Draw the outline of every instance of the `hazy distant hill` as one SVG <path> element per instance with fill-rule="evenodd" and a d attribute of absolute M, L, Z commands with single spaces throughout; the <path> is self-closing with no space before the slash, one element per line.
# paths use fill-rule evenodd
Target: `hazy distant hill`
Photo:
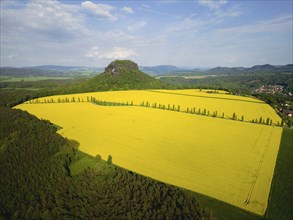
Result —
<path fill-rule="evenodd" d="M 80 70 L 92 70 L 96 71 L 101 72 L 105 69 L 101 67 L 93 67 L 77 66 L 68 66 L 52 65 L 42 65 L 40 66 L 36 66 L 28 67 L 26 68 L 34 69 L 41 69 L 50 70 L 63 71 Z M 25 68 L 27 67 L 23 67 Z"/>
<path fill-rule="evenodd" d="M 207 71 L 205 71 L 209 74 L 216 74 L 214 75 L 221 74 L 238 74 L 244 71 L 246 69 L 242 67 L 231 67 L 233 68 L 225 67 L 215 67 L 217 68 L 213 68 Z"/>
<path fill-rule="evenodd" d="M 96 75 L 104 70 L 102 69 L 104 68 L 93 68 L 66 66 L 55 66 L 52 65 L 48 66 L 43 66 L 23 67 L 19 68 L 11 67 L 4 67 L 0 68 L 0 76 L 21 77 L 60 77 L 73 76 L 92 75 Z"/>
<path fill-rule="evenodd" d="M 280 67 L 281 70 L 285 72 L 288 72 L 293 73 L 293 64 L 290 64 Z"/>
<path fill-rule="evenodd" d="M 293 74 L 293 65 L 291 64 L 286 65 L 277 67 L 269 64 L 264 64 L 266 65 L 256 65 L 252 67 L 248 68 L 238 67 L 234 67 L 230 68 L 226 67 L 219 67 L 208 70 L 207 72 L 211 73 L 235 74 L 242 73 L 257 73 L 272 72 L 276 73 L 287 72 L 292 72 Z"/>
<path fill-rule="evenodd" d="M 39 66 L 35 66 L 27 67 L 22 67 L 24 68 L 39 69 L 43 69 L 58 70 L 63 70 L 78 69 L 85 68 L 82 66 L 68 66 L 52 65 L 43 65 Z"/>
<path fill-rule="evenodd" d="M 280 66 L 275 66 L 267 64 L 263 65 L 257 65 L 249 68 L 239 67 L 217 67 L 206 70 L 183 70 L 175 72 L 170 72 L 166 74 L 160 74 L 160 76 L 168 75 L 171 76 L 186 76 L 207 75 L 230 75 L 235 74 L 256 73 L 293 73 L 293 64 L 291 64 Z"/>
<path fill-rule="evenodd" d="M 264 64 L 266 65 L 256 65 L 252 67 L 245 70 L 245 71 L 249 72 L 262 71 L 260 72 L 267 71 L 274 71 L 278 70 L 278 68 L 272 65 L 268 64 Z M 279 68 L 283 68 L 281 67 L 280 67 Z"/>
<path fill-rule="evenodd" d="M 140 66 L 139 69 L 144 72 L 151 75 L 157 75 L 164 74 L 172 72 L 181 71 L 179 70 L 183 70 L 185 69 L 181 68 L 171 65 L 160 65 L 156 66 Z"/>
<path fill-rule="evenodd" d="M 274 66 L 269 64 L 259 65 L 247 68 L 241 67 L 217 67 L 209 69 L 204 70 L 200 69 L 191 69 L 173 66 L 174 65 L 143 66 L 138 67 L 138 71 L 139 70 L 151 76 L 185 76 L 208 75 L 229 75 L 233 74 L 254 73 L 293 73 L 293 64 L 283 65 Z M 40 66 L 36 66 L 18 68 L 12 67 L 4 67 L 0 68 L 0 75 L 5 76 L 23 77 L 32 76 L 57 76 L 80 75 L 96 75 L 104 71 L 104 68 L 100 67 L 69 66 L 49 65 L 44 65 Z"/>
<path fill-rule="evenodd" d="M 53 77 L 60 76 L 64 76 L 65 74 L 64 72 L 55 70 L 45 69 L 27 68 L 22 68 L 6 67 L 2 67 L 4 68 L 0 68 L 0 75 L 2 76 L 21 77 L 30 77 L 45 76 L 49 76 Z"/>

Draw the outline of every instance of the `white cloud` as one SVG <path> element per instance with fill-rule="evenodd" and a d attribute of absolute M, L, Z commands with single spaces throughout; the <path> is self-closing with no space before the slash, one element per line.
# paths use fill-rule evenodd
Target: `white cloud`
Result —
<path fill-rule="evenodd" d="M 134 13 L 133 9 L 130 7 L 125 6 L 125 8 L 124 6 L 121 10 L 125 12 L 125 13 L 132 14 Z"/>
<path fill-rule="evenodd" d="M 214 19 L 203 19 L 195 17 L 195 13 L 190 16 L 185 18 L 181 21 L 173 24 L 167 28 L 167 32 L 171 32 L 172 33 L 176 32 L 183 35 L 187 33 L 185 32 L 197 32 L 211 24 L 214 23 Z"/>
<path fill-rule="evenodd" d="M 125 59 L 130 57 L 134 55 L 136 55 L 136 53 L 131 49 L 119 47 L 114 47 L 112 50 L 103 52 L 99 50 L 99 48 L 95 46 L 94 45 L 85 55 L 85 57 L 90 58 L 96 58 L 117 59 Z"/>
<path fill-rule="evenodd" d="M 243 13 L 239 8 L 238 6 L 233 6 L 228 8 L 224 11 L 220 9 L 215 11 L 214 16 L 218 19 L 222 19 L 234 17 L 237 17 L 243 14 Z"/>
<path fill-rule="evenodd" d="M 159 4 L 151 1 L 138 3 L 131 2 L 87 0 L 80 1 L 40 0 L 21 1 L 17 0 L 1 0 L 1 28 L 0 37 L 1 45 L 0 64 L 4 66 L 23 66 L 48 64 L 67 65 L 102 66 L 108 64 L 110 59 L 135 59 L 142 65 L 147 64 L 201 65 L 205 66 L 228 65 L 247 65 L 256 64 L 260 58 L 266 58 L 267 62 L 279 64 L 288 63 L 292 61 L 292 14 L 289 9 L 277 9 L 269 13 L 265 12 L 256 16 L 251 4 L 237 1 L 204 3 L 204 7 L 198 6 L 198 10 L 194 11 L 194 1 L 180 1 L 171 7 L 164 2 Z M 133 14 L 129 14 L 124 10 L 123 6 L 131 7 Z M 249 13 L 250 19 L 246 19 L 243 15 L 245 12 Z M 235 18 L 240 15 L 244 17 Z M 266 3 L 262 3 L 264 8 Z"/>
<path fill-rule="evenodd" d="M 114 48 L 112 51 L 107 52 L 101 56 L 102 58 L 113 59 L 125 59 L 131 57 L 131 56 L 136 54 L 135 53 L 133 50 L 125 48 L 115 47 Z"/>
<path fill-rule="evenodd" d="M 131 31 L 136 31 L 144 27 L 147 23 L 146 21 L 141 21 L 134 23 L 134 24 L 127 27 L 128 30 Z"/>
<path fill-rule="evenodd" d="M 228 59 L 226 61 L 227 63 L 231 63 L 232 64 L 236 62 L 237 60 L 238 62 L 238 58 L 234 56 L 230 56 L 232 57 L 228 57 Z"/>
<path fill-rule="evenodd" d="M 142 7 L 146 8 L 150 8 L 150 6 L 145 4 L 142 4 Z"/>
<path fill-rule="evenodd" d="M 100 55 L 99 48 L 96 46 L 92 47 L 85 55 L 85 57 L 92 58 L 98 58 Z"/>
<path fill-rule="evenodd" d="M 216 10 L 220 8 L 224 5 L 228 3 L 228 1 L 226 0 L 198 0 L 198 3 L 199 5 L 207 7 L 212 10 Z"/>
<path fill-rule="evenodd" d="M 241 15 L 242 15 L 242 11 L 240 11 L 238 6 L 233 6 L 231 7 L 226 8 L 228 9 L 222 10 L 223 9 L 216 10 L 209 14 L 204 16 L 200 16 L 196 13 L 194 13 L 180 21 L 171 25 L 167 30 L 169 32 L 176 32 L 179 34 L 183 35 L 187 33 L 197 33 L 204 30 L 210 29 L 211 27 L 221 23 L 223 23 L 228 19 L 233 17 L 237 17 Z"/>
<path fill-rule="evenodd" d="M 15 9 L 5 8 L 1 10 L 1 18 L 3 22 L 1 22 L 2 33 L 9 41 L 16 40 L 33 39 L 37 40 L 38 36 L 44 40 L 49 39 L 55 41 L 59 41 L 68 40 L 79 35 L 89 34 L 91 32 L 83 26 L 84 17 L 79 12 L 79 6 L 63 4 L 56 1 L 34 1 L 28 3 L 22 7 Z"/>
<path fill-rule="evenodd" d="M 117 17 L 111 14 L 111 11 L 115 10 L 115 7 L 111 6 L 112 5 L 102 4 L 96 4 L 90 1 L 86 1 L 81 3 L 81 7 L 86 10 L 92 13 L 93 14 L 106 18 L 110 20 L 116 20 L 117 18 Z"/>
<path fill-rule="evenodd" d="M 110 30 L 112 31 L 102 32 L 98 33 L 99 37 L 100 38 L 104 40 L 117 41 L 128 41 L 133 40 L 137 37 L 127 34 L 120 30 Z"/>
<path fill-rule="evenodd" d="M 288 16 L 284 16 L 268 20 L 264 20 L 254 23 L 256 24 L 251 24 L 237 27 L 217 29 L 216 33 L 222 34 L 228 34 L 226 35 L 234 34 L 232 35 L 239 34 L 253 33 L 264 32 L 272 32 L 279 33 L 289 31 L 287 32 L 292 32 L 293 20 L 293 16 L 291 15 L 286 15 Z"/>

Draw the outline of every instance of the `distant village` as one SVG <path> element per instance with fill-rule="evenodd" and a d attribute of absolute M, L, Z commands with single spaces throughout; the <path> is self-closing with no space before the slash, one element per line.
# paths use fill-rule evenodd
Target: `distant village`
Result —
<path fill-rule="evenodd" d="M 275 85 L 269 84 L 271 85 L 263 85 L 257 89 L 254 90 L 253 93 L 264 94 L 284 94 L 289 96 L 293 96 L 292 92 L 289 92 L 285 94 L 284 89 L 284 87 L 280 85 Z M 277 102 L 279 103 L 274 106 L 278 109 L 278 111 L 291 118 L 293 117 L 293 109 L 292 111 L 293 105 L 292 107 L 293 103 L 292 102 L 284 101 L 280 101 L 280 100 Z"/>
<path fill-rule="evenodd" d="M 259 88 L 253 91 L 256 93 L 261 93 L 276 94 L 282 94 L 284 90 L 283 86 L 279 85 L 273 85 L 269 84 L 271 85 L 263 85 Z M 293 94 L 289 95 L 292 96 L 292 95 Z"/>

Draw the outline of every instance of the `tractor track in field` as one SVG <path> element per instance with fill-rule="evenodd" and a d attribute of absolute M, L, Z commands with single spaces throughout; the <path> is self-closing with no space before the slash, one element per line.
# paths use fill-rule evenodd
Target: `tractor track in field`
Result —
<path fill-rule="evenodd" d="M 148 90 L 146 90 L 150 92 L 161 93 L 176 95 L 192 97 L 206 98 L 211 99 L 219 99 L 223 100 L 234 101 L 247 102 L 261 104 L 266 104 L 265 102 L 257 101 L 251 101 L 247 100 L 235 99 L 219 97 L 212 97 L 197 95 L 185 94 L 179 93 L 175 93 L 160 91 Z"/>
<path fill-rule="evenodd" d="M 273 129 L 271 130 L 266 143 L 265 146 L 265 147 L 260 157 L 261 158 L 258 164 L 255 175 L 253 175 L 253 180 L 251 185 L 247 196 L 244 203 L 242 204 L 246 205 L 250 204 L 254 201 L 250 201 L 251 197 L 253 192 L 259 175 L 263 162 L 264 159 L 268 149 L 268 144 L 270 141 L 272 136 L 273 130 Z M 264 131 L 262 130 L 260 133 L 261 133 Z M 258 137 L 257 141 L 259 139 Z"/>

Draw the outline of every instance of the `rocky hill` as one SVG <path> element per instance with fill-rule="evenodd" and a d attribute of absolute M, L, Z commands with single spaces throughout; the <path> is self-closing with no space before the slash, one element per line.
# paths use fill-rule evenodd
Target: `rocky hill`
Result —
<path fill-rule="evenodd" d="M 134 62 L 129 60 L 118 60 L 111 62 L 105 69 L 105 73 L 114 76 L 120 76 L 126 72 L 126 71 L 131 72 L 135 72 L 139 71 L 138 65 Z"/>
<path fill-rule="evenodd" d="M 167 84 L 144 73 L 139 70 L 138 66 L 135 62 L 128 60 L 115 60 L 106 67 L 104 72 L 90 79 L 77 84 L 72 85 L 62 88 L 60 91 L 56 92 L 62 94 L 71 93 L 92 92 L 97 91 L 119 90 L 140 89 L 162 89 L 167 88 Z"/>
<path fill-rule="evenodd" d="M 86 90 L 92 91 L 111 90 L 117 90 L 138 89 L 143 89 L 164 88 L 165 84 L 158 80 L 140 71 L 137 64 L 135 62 L 128 60 L 117 60 L 112 62 L 106 67 L 104 72 L 89 80 L 83 83 L 82 87 Z"/>

